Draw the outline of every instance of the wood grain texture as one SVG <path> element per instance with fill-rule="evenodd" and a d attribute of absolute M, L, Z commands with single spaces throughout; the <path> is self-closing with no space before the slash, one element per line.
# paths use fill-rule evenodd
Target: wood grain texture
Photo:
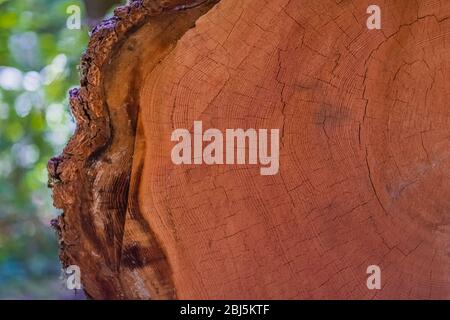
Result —
<path fill-rule="evenodd" d="M 218 3 L 190 1 L 137 1 L 115 11 L 117 16 L 97 27 L 82 63 L 84 70 L 80 88 L 71 93 L 71 106 L 79 127 L 62 155 L 48 162 L 56 206 L 65 210 L 55 227 L 60 231 L 62 263 L 81 265 L 83 287 L 92 298 L 193 299 L 387 299 L 450 299 L 450 1 L 378 0 L 382 13 L 382 30 L 366 30 L 368 1 L 294 0 L 222 0 Z M 274 176 L 260 176 L 259 167 L 249 165 L 175 166 L 171 161 L 171 132 L 178 128 L 191 128 L 198 119 L 207 128 L 273 128 L 280 129 L 280 172 Z M 371 290 L 366 287 L 368 265 L 380 265 L 382 272 L 382 290 Z"/>

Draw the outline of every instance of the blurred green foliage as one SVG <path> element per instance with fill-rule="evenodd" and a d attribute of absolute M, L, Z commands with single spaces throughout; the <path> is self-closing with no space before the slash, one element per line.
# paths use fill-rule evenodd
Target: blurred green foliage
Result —
<path fill-rule="evenodd" d="M 49 158 L 61 152 L 63 147 L 74 130 L 74 124 L 68 110 L 68 90 L 79 83 L 77 67 L 81 53 L 86 47 L 88 39 L 88 30 L 83 24 L 81 30 L 69 30 L 66 26 L 67 15 L 66 8 L 70 5 L 78 5 L 84 13 L 82 1 L 48 0 L 0 0 L 0 299 L 11 298 L 27 299 L 40 298 L 70 298 L 71 292 L 64 291 L 63 281 L 58 279 L 61 273 L 58 257 L 57 242 L 54 232 L 50 227 L 50 220 L 60 214 L 52 207 L 50 191 L 47 187 L 46 165 Z"/>

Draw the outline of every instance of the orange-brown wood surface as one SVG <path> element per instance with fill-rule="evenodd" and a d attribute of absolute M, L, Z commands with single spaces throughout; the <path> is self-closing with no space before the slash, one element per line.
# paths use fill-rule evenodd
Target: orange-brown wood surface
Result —
<path fill-rule="evenodd" d="M 115 17 L 97 26 L 82 62 L 83 71 L 80 89 L 71 92 L 71 107 L 79 127 L 62 155 L 48 162 L 56 206 L 65 211 L 55 224 L 60 236 L 62 260 L 65 265 L 76 264 L 81 267 L 83 286 L 92 298 L 143 299 L 321 299 L 450 298 L 450 1 L 422 0 L 378 0 L 382 12 L 382 29 L 369 31 L 366 25 L 368 1 L 251 0 L 175 1 L 134 1 L 116 10 Z M 192 130 L 194 121 L 202 121 L 204 128 L 280 129 L 280 165 L 278 174 L 264 177 L 256 165 L 173 165 L 171 133 L 180 127 Z M 382 273 L 382 290 L 368 290 L 366 268 L 378 264 Z"/>

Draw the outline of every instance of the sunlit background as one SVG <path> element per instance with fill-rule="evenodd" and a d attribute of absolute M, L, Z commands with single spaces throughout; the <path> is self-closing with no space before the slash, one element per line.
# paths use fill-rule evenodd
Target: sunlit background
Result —
<path fill-rule="evenodd" d="M 88 41 L 88 24 L 94 24 L 100 15 L 110 14 L 109 10 L 115 1 L 85 1 L 41 0 L 0 0 L 0 299 L 70 299 L 83 297 L 80 292 L 69 291 L 61 277 L 56 235 L 50 226 L 50 221 L 60 213 L 52 207 L 51 193 L 47 186 L 46 164 L 50 157 L 60 153 L 75 128 L 68 106 L 68 90 L 79 83 L 78 65 L 81 54 L 85 49 Z M 69 30 L 66 25 L 69 14 L 65 11 L 69 5 L 78 5 L 81 9 L 83 22 L 80 30 Z"/>

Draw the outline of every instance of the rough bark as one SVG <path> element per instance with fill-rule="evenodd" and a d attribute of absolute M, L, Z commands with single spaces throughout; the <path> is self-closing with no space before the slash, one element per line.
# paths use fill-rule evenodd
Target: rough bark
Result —
<path fill-rule="evenodd" d="M 368 1 L 244 0 L 204 1 L 134 1 L 115 10 L 115 16 L 96 27 L 82 62 L 81 88 L 71 91 L 70 105 L 78 126 L 63 154 L 49 161 L 49 171 L 55 206 L 65 211 L 54 224 L 60 234 L 60 254 L 63 265 L 80 265 L 84 290 L 93 298 L 131 299 L 216 298 L 276 298 L 299 299 L 336 298 L 450 298 L 450 157 L 450 1 L 381 0 L 382 30 L 368 30 L 366 25 Z M 256 166 L 174 166 L 170 159 L 172 130 L 179 128 L 191 128 L 194 120 L 202 120 L 205 128 L 277 128 L 281 130 L 280 171 L 276 176 L 261 176 Z M 366 267 L 377 264 L 382 270 L 382 290 L 368 290 Z"/>

